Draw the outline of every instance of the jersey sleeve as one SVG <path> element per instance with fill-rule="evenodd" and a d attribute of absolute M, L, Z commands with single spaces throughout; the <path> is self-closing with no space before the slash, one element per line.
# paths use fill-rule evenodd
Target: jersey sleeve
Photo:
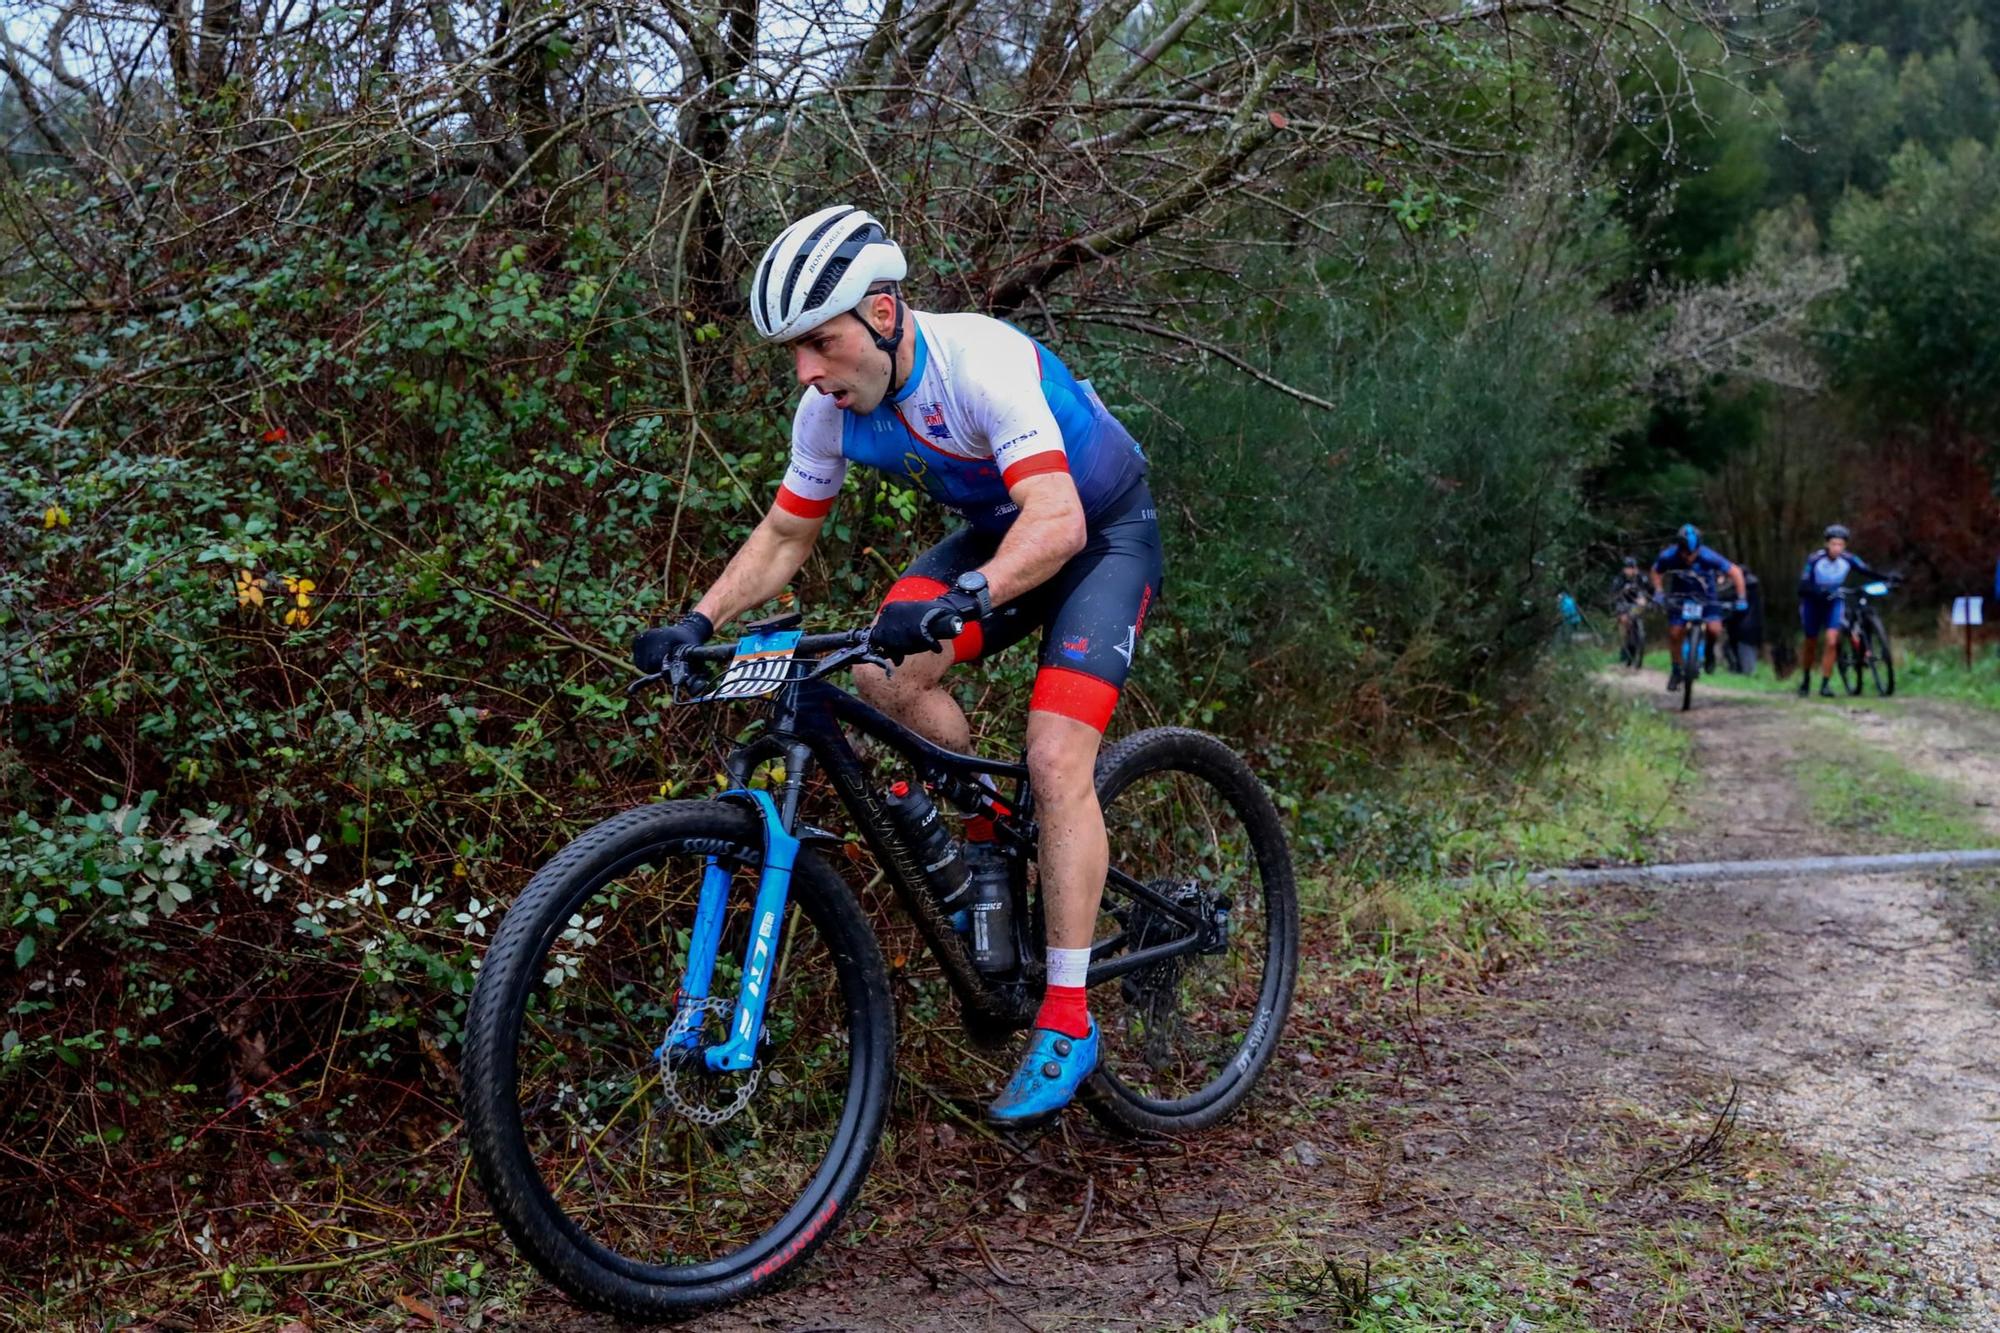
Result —
<path fill-rule="evenodd" d="M 775 502 L 777 508 L 804 518 L 820 518 L 830 510 L 844 480 L 848 463 L 842 450 L 843 427 L 840 410 L 829 397 L 809 387 L 801 399 L 794 416 L 790 461 Z"/>
<path fill-rule="evenodd" d="M 962 401 L 976 427 L 985 432 L 1004 483 L 1009 489 L 1026 478 L 1046 472 L 1070 472 L 1062 431 L 1047 400 L 1042 381 L 1039 348 L 1029 337 L 996 320 L 993 329 L 965 377 Z"/>

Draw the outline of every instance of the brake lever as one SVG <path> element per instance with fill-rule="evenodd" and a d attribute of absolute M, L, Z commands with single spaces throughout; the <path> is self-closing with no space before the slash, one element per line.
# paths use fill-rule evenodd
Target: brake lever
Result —
<path fill-rule="evenodd" d="M 816 680 L 852 665 L 863 664 L 878 666 L 892 676 L 896 665 L 872 650 L 869 644 L 863 643 L 842 650 L 822 660 L 804 679 Z"/>
<path fill-rule="evenodd" d="M 628 697 L 635 695 L 643 689 L 653 685 L 666 684 L 677 700 L 680 689 L 687 683 L 692 670 L 684 658 L 670 657 L 663 662 L 661 670 L 640 677 L 628 683 L 625 692 Z"/>

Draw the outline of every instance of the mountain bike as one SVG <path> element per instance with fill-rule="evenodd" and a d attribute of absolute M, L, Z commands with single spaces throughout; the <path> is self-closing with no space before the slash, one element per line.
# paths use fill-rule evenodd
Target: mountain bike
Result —
<path fill-rule="evenodd" d="M 1705 669 L 1712 669 L 1706 624 L 1703 618 L 1710 592 L 1701 579 L 1688 571 L 1677 570 L 1670 573 L 1671 585 L 1664 593 L 1665 605 L 1671 609 L 1678 607 L 1681 615 L 1683 632 L 1674 665 L 1680 679 L 1681 711 L 1688 711 L 1691 707 L 1695 677 Z"/>
<path fill-rule="evenodd" d="M 1837 639 L 1837 665 L 1843 686 L 1849 695 L 1858 695 L 1863 692 L 1868 679 L 1872 679 L 1879 696 L 1892 696 L 1895 689 L 1895 665 L 1889 637 L 1871 598 L 1885 597 L 1893 586 L 1889 580 L 1876 580 L 1863 585 L 1858 591 L 1842 588 L 1835 594 L 1848 603 L 1850 611 L 1846 624 Z"/>
<path fill-rule="evenodd" d="M 1627 619 L 1620 649 L 1620 663 L 1634 670 L 1642 669 L 1646 642 L 1644 617 L 1651 600 L 1642 593 L 1630 598 L 1621 598 L 1616 607 L 1617 613 Z"/>
<path fill-rule="evenodd" d="M 625 811 L 586 831 L 544 865 L 508 911 L 483 961 L 468 1015 L 461 1089 L 474 1164 L 496 1215 L 524 1257 L 577 1302 L 633 1318 L 677 1317 L 753 1295 L 797 1272 L 850 1208 L 878 1149 L 893 1088 L 896 1014 L 890 972 L 852 881 L 861 844 L 803 821 L 802 802 L 831 788 L 938 967 L 969 1033 L 989 1044 L 1031 1024 L 1043 983 L 1042 906 L 1030 877 L 1038 833 L 1026 765 L 948 751 L 898 724 L 829 678 L 864 661 L 887 667 L 863 631 L 804 635 L 792 615 L 760 624 L 741 642 L 700 647 L 632 688 L 663 687 L 676 705 L 768 699 L 763 726 L 725 760 L 728 788 L 710 800 L 668 800 Z M 1095 769 L 1112 855 L 1088 976 L 1103 1054 L 1080 1099 L 1106 1126 L 1127 1133 L 1186 1132 L 1211 1126 L 1241 1105 L 1272 1057 L 1289 1010 L 1297 968 L 1298 912 L 1291 859 L 1277 810 L 1251 768 L 1217 737 L 1163 726 L 1108 744 Z M 1006 872 L 1008 963 L 970 939 L 932 883 L 935 871 L 854 748 L 849 730 L 873 739 L 909 777 L 889 793 L 932 792 L 961 813 L 991 819 Z"/>

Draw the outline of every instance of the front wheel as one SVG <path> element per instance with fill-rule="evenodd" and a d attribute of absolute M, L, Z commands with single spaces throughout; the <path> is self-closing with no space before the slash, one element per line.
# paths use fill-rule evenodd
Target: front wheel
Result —
<path fill-rule="evenodd" d="M 1100 985 L 1091 996 L 1102 1039 L 1099 1067 L 1087 1086 L 1086 1103 L 1104 1124 L 1126 1132 L 1176 1132 L 1202 1129 L 1223 1119 L 1243 1101 L 1272 1057 L 1288 1014 L 1297 972 L 1299 922 L 1292 863 L 1279 814 L 1255 773 L 1232 749 L 1214 736 L 1183 728 L 1156 728 L 1109 746 L 1096 763 L 1096 786 L 1105 817 L 1112 866 L 1180 904 L 1226 913 L 1228 928 L 1218 949 L 1173 957 Z M 1178 928 L 1134 899 L 1107 892 L 1106 925 L 1134 949 L 1169 940 Z"/>
<path fill-rule="evenodd" d="M 1625 644 L 1626 662 L 1628 666 L 1636 670 L 1643 667 L 1645 644 L 1645 628 L 1639 613 L 1635 611 L 1631 615 L 1627 625 Z"/>
<path fill-rule="evenodd" d="M 1684 630 L 1680 650 L 1682 702 L 1681 711 L 1690 711 L 1695 680 L 1699 672 L 1699 645 L 1703 631 L 1699 625 Z"/>
<path fill-rule="evenodd" d="M 829 1235 L 856 1195 L 875 1153 L 891 1089 L 894 1015 L 880 949 L 851 892 L 819 856 L 801 851 L 791 880 L 789 920 L 753 934 L 753 899 L 763 855 L 761 822 L 751 810 L 721 802 L 666 802 L 628 811 L 588 830 L 540 870 L 508 912 L 484 960 L 468 1015 L 462 1094 L 473 1159 L 491 1206 L 524 1257 L 578 1303 L 635 1319 L 675 1318 L 752 1295 L 795 1271 Z M 707 1074 L 698 1048 L 725 1038 L 748 949 L 774 952 L 763 1032 L 752 1074 Z M 729 877 L 707 1015 L 680 1003 L 700 888 L 711 864 Z M 688 1026 L 695 1059 L 660 1059 L 670 1033 Z"/>
<path fill-rule="evenodd" d="M 1864 685 L 1863 667 L 1857 652 L 1853 634 L 1846 629 L 1842 629 L 1837 636 L 1837 667 L 1845 693 L 1851 696 L 1860 694 Z"/>
<path fill-rule="evenodd" d="M 1884 697 L 1893 696 L 1895 689 L 1895 667 L 1889 638 L 1878 620 L 1871 614 L 1865 628 L 1869 649 L 1869 667 L 1878 694 Z"/>

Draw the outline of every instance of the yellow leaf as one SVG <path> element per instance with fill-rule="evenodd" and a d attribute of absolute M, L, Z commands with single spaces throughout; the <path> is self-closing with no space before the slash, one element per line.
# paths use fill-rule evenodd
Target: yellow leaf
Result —
<path fill-rule="evenodd" d="M 310 593 L 316 590 L 316 585 L 314 581 L 308 578 L 298 581 L 297 591 L 301 593 Z"/>
<path fill-rule="evenodd" d="M 305 608 L 311 606 L 311 601 L 305 592 L 301 591 L 296 594 L 296 603 L 298 607 Z"/>
<path fill-rule="evenodd" d="M 70 516 L 66 510 L 56 505 L 50 505 L 45 511 L 43 517 L 45 531 L 59 526 L 69 527 L 71 521 Z"/>

